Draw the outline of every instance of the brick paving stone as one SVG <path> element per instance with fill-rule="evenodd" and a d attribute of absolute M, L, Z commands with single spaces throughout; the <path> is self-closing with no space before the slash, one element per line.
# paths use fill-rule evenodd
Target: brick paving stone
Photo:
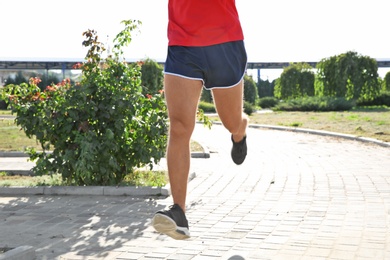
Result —
<path fill-rule="evenodd" d="M 185 241 L 176 241 L 155 232 L 150 223 L 153 213 L 171 204 L 172 197 L 140 196 L 136 197 L 116 196 L 22 196 L 0 197 L 0 246 L 33 245 L 36 249 L 38 259 L 240 259 L 390 259 L 390 148 L 338 138 L 299 133 L 254 129 L 248 129 L 248 158 L 242 166 L 235 166 L 230 157 L 230 135 L 220 126 L 214 126 L 211 131 L 197 125 L 193 138 L 214 151 L 209 159 L 192 159 L 191 170 L 197 176 L 189 183 L 187 212 L 192 238 Z"/>

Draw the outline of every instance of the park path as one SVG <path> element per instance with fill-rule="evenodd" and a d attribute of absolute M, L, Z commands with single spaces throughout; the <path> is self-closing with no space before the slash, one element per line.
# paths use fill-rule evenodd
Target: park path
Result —
<path fill-rule="evenodd" d="M 193 137 L 208 148 L 211 154 L 210 159 L 192 159 L 191 171 L 197 176 L 189 182 L 187 216 L 190 224 L 191 240 L 177 241 L 155 232 L 150 223 L 153 213 L 171 204 L 172 197 L 78 196 L 56 196 L 0 197 L 0 246 L 32 245 L 36 249 L 37 259 L 239 259 L 390 259 L 390 148 L 338 138 L 284 131 L 248 129 L 248 157 L 242 166 L 236 166 L 230 159 L 230 136 L 222 126 L 214 125 L 211 131 L 197 124 Z"/>

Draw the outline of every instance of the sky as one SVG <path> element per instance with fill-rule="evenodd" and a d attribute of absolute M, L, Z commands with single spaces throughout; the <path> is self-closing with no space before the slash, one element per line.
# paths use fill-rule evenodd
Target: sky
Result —
<path fill-rule="evenodd" d="M 235 0 L 244 32 L 249 62 L 291 62 L 316 61 L 349 51 L 354 51 L 362 55 L 378 59 L 390 59 L 390 40 L 388 14 L 390 7 L 390 0 L 329 0 L 325 1 L 315 0 Z M 165 61 L 167 45 L 167 0 L 69 0 L 65 1 L 47 0 L 1 0 L 0 25 L 0 59 L 84 59 L 87 50 L 81 44 L 84 39 L 82 33 L 88 29 L 96 30 L 102 42 L 109 43 L 123 27 L 120 22 L 129 19 L 141 21 L 140 33 L 133 36 L 133 40 L 129 47 L 125 49 L 126 60 L 135 60 L 150 58 L 159 61 Z"/>

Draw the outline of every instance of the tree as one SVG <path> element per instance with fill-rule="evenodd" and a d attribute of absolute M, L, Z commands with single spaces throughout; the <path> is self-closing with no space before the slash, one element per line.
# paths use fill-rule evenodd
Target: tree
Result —
<path fill-rule="evenodd" d="M 213 99 L 212 94 L 210 90 L 202 89 L 201 97 L 200 100 L 208 103 L 212 103 L 213 101 Z"/>
<path fill-rule="evenodd" d="M 377 65 L 376 60 L 369 57 L 360 55 L 355 52 L 349 52 L 323 59 L 317 64 L 318 73 L 317 75 L 316 94 L 321 96 L 342 97 L 349 99 L 359 99 L 368 100 L 372 99 L 380 93 L 380 85 L 378 79 Z"/>
<path fill-rule="evenodd" d="M 251 76 L 245 75 L 244 78 L 244 100 L 248 102 L 253 105 L 255 105 L 258 99 L 257 87 L 255 82 Z"/>
<path fill-rule="evenodd" d="M 54 84 L 56 85 L 57 84 L 61 82 L 61 80 L 54 74 L 50 72 L 46 73 L 44 73 L 41 78 L 42 81 L 38 84 L 38 86 L 41 90 L 45 90 L 46 87 L 51 85 Z"/>
<path fill-rule="evenodd" d="M 6 85 L 12 84 L 17 85 L 19 85 L 23 83 L 27 83 L 29 81 L 23 76 L 22 71 L 18 71 L 15 77 L 8 76 L 6 80 Z"/>
<path fill-rule="evenodd" d="M 386 91 L 390 91 L 390 71 L 388 72 L 387 72 L 384 78 L 384 90 Z"/>
<path fill-rule="evenodd" d="M 258 94 L 260 98 L 267 97 L 273 97 L 274 95 L 275 80 L 271 82 L 268 79 L 265 81 L 261 79 L 258 80 L 257 85 Z"/>
<path fill-rule="evenodd" d="M 282 99 L 296 98 L 300 97 L 309 96 L 314 96 L 314 79 L 315 77 L 311 66 L 305 63 L 295 63 L 290 65 L 284 69 L 280 77 L 276 82 L 274 92 L 275 97 Z"/>
<path fill-rule="evenodd" d="M 143 93 L 146 94 L 155 94 L 160 92 L 163 88 L 163 68 L 155 61 L 148 58 L 140 63 L 142 64 L 141 71 L 141 78 L 143 89 Z"/>

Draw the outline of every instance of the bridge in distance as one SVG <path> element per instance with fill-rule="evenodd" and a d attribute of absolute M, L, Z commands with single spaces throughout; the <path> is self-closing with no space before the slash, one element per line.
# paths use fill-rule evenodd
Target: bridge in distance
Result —
<path fill-rule="evenodd" d="M 40 59 L 32 60 L 14 60 L 10 59 L 4 60 L 0 59 L 0 70 L 11 70 L 15 71 L 22 70 L 72 70 L 74 65 L 78 63 L 84 62 L 84 60 L 78 59 L 58 59 L 38 60 Z M 247 69 L 280 69 L 289 66 L 290 62 L 252 62 L 248 62 Z M 390 67 L 390 58 L 386 59 L 377 59 L 377 63 L 379 68 Z M 315 67 L 318 62 L 308 61 L 301 61 Z M 163 64 L 163 61 L 158 63 Z M 130 62 L 136 62 L 135 61 L 128 61 Z"/>
<path fill-rule="evenodd" d="M 84 60 L 78 59 L 55 59 L 41 60 L 37 59 L 25 60 L 16 60 L 9 59 L 5 60 L 0 59 L 0 71 L 10 71 L 33 70 L 62 70 L 64 76 L 66 70 L 73 70 L 73 67 L 75 64 L 84 62 Z M 260 76 L 260 69 L 281 69 L 290 65 L 292 62 L 248 62 L 247 67 L 249 69 L 253 69 L 258 71 L 258 76 Z M 385 68 L 390 67 L 390 58 L 386 59 L 377 59 L 378 68 Z M 315 68 L 318 62 L 307 62 L 301 61 L 306 63 Z M 128 62 L 136 62 L 134 60 Z M 163 62 L 159 62 L 160 64 L 164 64 Z"/>

